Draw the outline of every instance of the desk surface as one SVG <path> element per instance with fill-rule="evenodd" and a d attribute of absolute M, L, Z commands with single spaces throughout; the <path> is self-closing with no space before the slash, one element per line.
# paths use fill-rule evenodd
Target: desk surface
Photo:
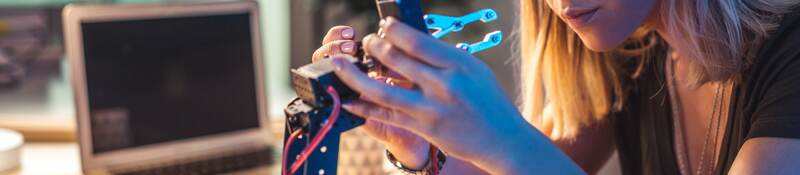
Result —
<path fill-rule="evenodd" d="M 22 165 L 17 169 L 0 173 L 0 175 L 77 175 L 82 174 L 80 162 L 79 148 L 77 143 L 73 142 L 27 142 L 22 149 Z M 384 149 L 381 144 L 367 137 L 362 132 L 346 132 L 342 139 L 340 154 L 339 174 L 402 174 L 384 162 L 383 153 Z M 278 164 L 274 164 L 238 173 L 236 174 L 280 174 L 280 169 Z M 274 138 L 281 138 L 283 128 L 275 129 L 280 127 L 273 126 L 274 132 Z M 281 149 L 275 149 L 274 159 L 280 161 Z M 280 148 L 279 143 L 275 143 Z M 276 123 L 272 125 L 280 125 Z"/>
<path fill-rule="evenodd" d="M 77 143 L 71 142 L 36 142 L 32 143 L 26 143 L 22 149 L 22 159 L 21 166 L 16 169 L 0 173 L 2 175 L 78 175 L 82 174 L 78 147 Z M 268 166 L 260 167 L 242 172 L 236 174 L 279 174 L 278 168 L 275 168 L 273 164 L 272 166 Z"/>
<path fill-rule="evenodd" d="M 51 175 L 73 175 L 82 174 L 81 172 L 78 145 L 73 142 L 55 142 L 51 143 L 26 143 L 22 149 L 22 158 L 21 166 L 17 169 L 5 173 L 13 175 L 42 175 L 46 174 Z"/>

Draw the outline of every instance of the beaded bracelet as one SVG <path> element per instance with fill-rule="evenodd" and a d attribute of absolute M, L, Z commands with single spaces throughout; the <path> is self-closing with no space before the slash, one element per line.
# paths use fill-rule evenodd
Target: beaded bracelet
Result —
<path fill-rule="evenodd" d="M 388 159 L 391 164 L 405 173 L 409 175 L 438 175 L 444 164 L 446 160 L 446 155 L 441 151 L 435 147 L 431 145 L 431 151 L 430 155 L 429 160 L 423 168 L 418 170 L 411 169 L 406 166 L 402 165 L 388 149 L 385 152 Z M 431 163 L 435 161 L 435 164 Z"/>

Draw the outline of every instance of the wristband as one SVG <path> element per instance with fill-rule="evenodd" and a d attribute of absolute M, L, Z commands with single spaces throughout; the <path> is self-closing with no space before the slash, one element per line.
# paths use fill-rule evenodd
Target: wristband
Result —
<path fill-rule="evenodd" d="M 429 159 L 425 166 L 421 169 L 415 170 L 416 169 L 411 169 L 399 162 L 391 152 L 387 149 L 385 152 L 388 159 L 391 164 L 405 173 L 409 175 L 437 175 L 442 168 L 446 160 L 446 155 L 441 151 L 435 147 L 431 145 L 431 152 L 429 155 Z"/>

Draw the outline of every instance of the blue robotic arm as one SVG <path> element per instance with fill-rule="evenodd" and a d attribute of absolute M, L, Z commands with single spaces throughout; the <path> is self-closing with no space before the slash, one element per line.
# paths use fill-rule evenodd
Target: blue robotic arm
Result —
<path fill-rule="evenodd" d="M 457 17 L 448 16 L 436 14 L 428 14 L 424 16 L 424 20 L 429 30 L 433 30 L 432 37 L 439 39 L 453 32 L 459 32 L 467 25 L 479 21 L 486 23 L 496 20 L 498 16 L 494 10 L 490 9 L 483 9 L 463 16 Z M 469 44 L 467 43 L 459 43 L 455 46 L 472 54 L 497 46 L 502 42 L 502 32 L 498 30 L 489 33 L 485 35 L 483 40 L 478 42 Z"/>

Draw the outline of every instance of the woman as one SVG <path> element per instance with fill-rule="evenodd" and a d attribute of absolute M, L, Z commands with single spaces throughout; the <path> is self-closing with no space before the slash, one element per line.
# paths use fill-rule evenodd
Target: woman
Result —
<path fill-rule="evenodd" d="M 391 18 L 380 23 L 381 32 L 363 38 L 365 50 L 394 71 L 416 84 L 418 88 L 408 89 L 392 86 L 373 80 L 337 56 L 333 56 L 337 75 L 349 86 L 362 94 L 362 99 L 345 105 L 345 109 L 368 120 L 366 131 L 384 142 L 399 164 L 412 171 L 430 169 L 428 142 L 435 145 L 450 156 L 442 169 L 442 174 L 474 174 L 480 172 L 495 174 L 593 174 L 600 168 L 616 148 L 625 174 L 797 174 L 800 170 L 800 116 L 800 9 L 794 8 L 799 2 L 792 0 L 593 0 L 577 1 L 555 0 L 521 0 L 521 34 L 522 112 L 502 93 L 490 69 L 483 63 L 466 53 L 418 32 Z M 316 60 L 328 55 L 354 54 L 353 29 L 348 27 L 334 27 L 324 40 L 324 45 L 314 54 Z"/>

